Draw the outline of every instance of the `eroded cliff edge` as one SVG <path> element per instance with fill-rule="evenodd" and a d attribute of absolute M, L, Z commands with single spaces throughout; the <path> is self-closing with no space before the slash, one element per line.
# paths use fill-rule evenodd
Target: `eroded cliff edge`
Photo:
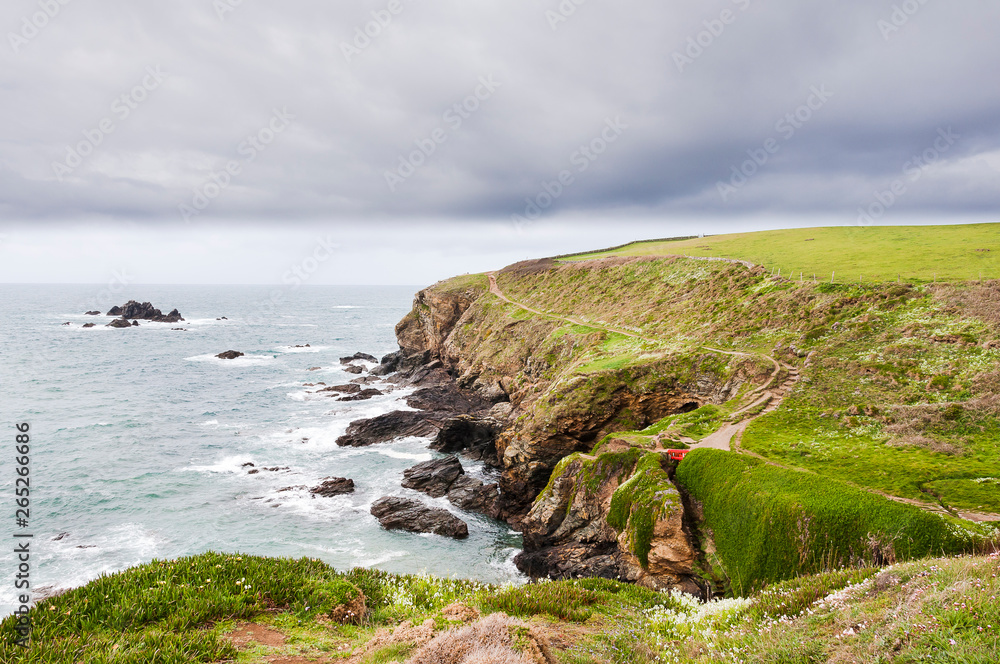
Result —
<path fill-rule="evenodd" d="M 578 324 L 556 316 L 536 315 L 490 292 L 488 277 L 477 275 L 445 281 L 416 293 L 412 310 L 395 328 L 401 351 L 383 360 L 384 371 L 398 370 L 402 380 L 420 381 L 445 371 L 464 394 L 493 406 L 444 422 L 433 446 L 445 452 L 468 452 L 501 470 L 499 516 L 525 533 L 525 551 L 517 560 L 522 570 L 532 575 L 559 578 L 590 576 L 625 579 L 655 588 L 680 587 L 695 593 L 698 589 L 692 567 L 698 548 L 685 516 L 682 496 L 670 477 L 670 463 L 658 453 L 639 459 L 637 449 L 613 460 L 605 453 L 593 460 L 587 455 L 614 433 L 641 429 L 671 415 L 731 401 L 744 386 L 766 378 L 769 369 L 749 357 L 676 347 L 593 324 Z M 658 487 L 654 493 L 661 510 L 653 514 L 643 506 L 638 517 L 612 500 L 618 489 L 640 474 Z M 585 270 L 541 261 L 510 266 L 496 276 L 502 286 L 521 280 L 541 283 L 550 270 Z M 611 268 L 624 261 L 608 261 Z"/>
<path fill-rule="evenodd" d="M 418 293 L 413 309 L 397 327 L 401 351 L 386 358 L 382 369 L 393 380 L 436 384 L 436 393 L 474 404 L 457 416 L 443 407 L 432 422 L 426 413 L 398 416 L 418 420 L 439 450 L 475 455 L 500 468 L 502 496 L 495 512 L 525 534 L 519 567 L 537 577 L 603 576 L 627 579 L 649 586 L 690 588 L 701 580 L 724 590 L 737 574 L 743 585 L 788 577 L 788 565 L 748 565 L 732 525 L 746 516 L 765 531 L 778 496 L 764 500 L 753 514 L 743 514 L 747 496 L 712 517 L 700 509 L 722 485 L 683 489 L 667 450 L 693 444 L 766 457 L 795 473 L 806 469 L 836 497 L 851 493 L 845 482 L 916 505 L 943 518 L 994 519 L 995 496 L 989 492 L 995 474 L 1000 395 L 1000 323 L 994 311 L 1000 284 L 835 284 L 786 279 L 749 264 L 713 259 L 634 257 L 565 262 L 546 260 L 515 264 L 493 275 L 472 275 L 444 281 Z M 906 557 L 907 525 L 872 525 L 844 540 L 840 522 L 819 535 L 797 522 L 782 537 L 792 543 L 817 535 L 823 543 L 797 571 L 820 571 L 832 548 L 843 547 L 851 560 L 880 560 L 884 550 L 864 551 L 865 542 L 893 540 L 893 552 Z M 742 456 L 720 450 L 711 463 L 736 469 L 719 482 L 740 486 Z M 774 547 L 755 545 L 753 550 L 766 558 Z M 946 526 L 964 532 L 973 526 L 949 521 Z M 690 457 L 676 470 L 685 478 Z M 419 402 L 433 407 L 436 398 L 420 397 Z M 919 522 L 910 512 L 902 521 Z"/>

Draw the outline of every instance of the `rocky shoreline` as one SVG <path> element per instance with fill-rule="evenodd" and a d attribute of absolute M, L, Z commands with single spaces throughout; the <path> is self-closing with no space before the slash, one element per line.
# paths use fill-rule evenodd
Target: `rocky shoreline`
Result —
<path fill-rule="evenodd" d="M 412 410 L 399 410 L 352 422 L 336 444 L 351 447 L 376 445 L 407 436 L 429 437 L 431 449 L 447 455 L 406 470 L 403 486 L 437 498 L 445 497 L 459 508 L 504 521 L 524 534 L 524 550 L 514 560 L 521 571 L 535 578 L 601 577 L 629 581 L 659 590 L 676 589 L 703 597 L 705 588 L 694 571 L 700 551 L 686 496 L 669 480 L 667 484 L 676 508 L 660 515 L 652 525 L 651 556 L 641 561 L 633 552 L 632 533 L 613 529 L 607 521 L 613 491 L 630 478 L 635 464 L 601 469 L 595 488 L 586 490 L 577 475 L 583 467 L 557 468 L 558 463 L 575 452 L 587 452 L 615 427 L 616 416 L 624 411 L 636 411 L 649 423 L 666 415 L 724 399 L 740 385 L 705 381 L 687 386 L 672 385 L 665 389 L 655 384 L 643 391 L 619 390 L 603 400 L 587 404 L 586 409 L 543 427 L 525 427 L 526 414 L 533 405 L 516 385 L 531 357 L 514 364 L 478 360 L 469 351 L 493 331 L 484 328 L 477 302 L 485 293 L 479 290 L 448 292 L 433 286 L 417 293 L 412 312 L 395 327 L 400 350 L 383 357 L 370 373 L 396 386 L 418 388 L 404 400 Z M 434 520 L 421 513 L 421 504 L 387 502 L 382 498 L 372 513 L 399 526 L 393 512 L 411 514 L 420 532 L 435 532 Z M 486 484 L 464 474 L 461 457 L 478 461 L 501 473 L 499 484 Z M 475 341 L 460 337 L 464 330 L 476 326 Z M 672 463 L 664 457 L 661 471 L 672 478 Z M 345 390 L 346 386 L 334 386 L 330 391 Z"/>

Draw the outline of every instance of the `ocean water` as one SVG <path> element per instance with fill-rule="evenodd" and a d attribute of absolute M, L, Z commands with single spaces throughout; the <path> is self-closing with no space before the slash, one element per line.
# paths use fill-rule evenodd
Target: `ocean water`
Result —
<path fill-rule="evenodd" d="M 262 555 L 319 558 L 339 569 L 363 566 L 404 573 L 422 572 L 499 582 L 521 581 L 512 561 L 520 545 L 519 535 L 505 525 L 401 488 L 402 470 L 433 456 L 426 439 L 410 438 L 366 448 L 337 448 L 335 441 L 353 420 L 408 407 L 400 400 L 413 389 L 400 389 L 368 401 L 339 403 L 324 395 L 311 394 L 305 383 L 342 384 L 355 377 L 343 371 L 338 358 L 361 350 L 376 356 L 395 350 L 394 325 L 409 309 L 415 287 L 306 287 L 277 293 L 266 287 L 131 286 L 112 296 L 105 288 L 89 286 L 4 286 L 0 286 L 0 409 L 5 436 L 0 457 L 0 536 L 10 543 L 15 532 L 32 532 L 31 587 L 73 587 L 106 573 L 148 561 L 214 550 Z M 455 512 L 470 525 L 468 540 L 384 531 L 369 513 L 370 503 L 384 495 L 411 495 Z M 18 529 L 14 519 L 14 424 L 28 421 L 32 440 L 30 528 Z M 140 327 L 123 330 L 103 327 L 111 319 L 82 315 L 88 309 L 106 310 L 129 299 L 149 301 L 164 312 L 178 307 L 187 322 L 175 324 L 141 322 Z M 3 546 L 0 561 L 0 616 L 13 612 L 15 563 L 12 546 Z M 315 499 L 306 489 L 328 475 L 355 479 L 355 495 Z M 289 467 L 287 471 L 248 474 L 245 465 Z M 226 362 L 213 355 L 233 348 L 247 356 Z M 483 466 L 464 460 L 467 472 L 486 478 Z"/>

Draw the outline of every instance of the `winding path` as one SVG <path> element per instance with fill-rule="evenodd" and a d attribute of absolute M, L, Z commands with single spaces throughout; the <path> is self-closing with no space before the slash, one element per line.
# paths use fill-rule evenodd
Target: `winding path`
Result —
<path fill-rule="evenodd" d="M 769 464 L 789 470 L 810 473 L 815 471 L 783 465 L 744 448 L 742 444 L 742 436 L 749 424 L 758 417 L 776 410 L 799 379 L 799 370 L 791 365 L 785 364 L 770 356 L 760 354 L 774 365 L 774 370 L 768 381 L 751 391 L 748 396 L 758 394 L 758 398 L 731 414 L 730 418 L 751 412 L 766 404 L 760 411 L 737 422 L 729 422 L 699 442 L 690 444 L 690 449 L 709 448 L 735 452 L 757 458 Z M 541 311 L 507 297 L 498 286 L 495 272 L 488 272 L 489 291 L 503 301 L 537 315 L 610 332 L 653 343 L 658 341 L 621 329 Z M 851 485 L 897 502 L 913 505 L 930 512 L 960 517 L 971 521 L 982 522 L 986 521 L 993 522 L 1000 521 L 1000 515 L 949 510 L 937 504 L 899 497 L 866 487 L 847 482 Z M 733 356 L 751 356 L 751 353 L 725 350 L 702 346 L 706 350 L 716 353 Z M 783 381 L 775 387 L 775 383 L 784 371 L 788 372 Z"/>
<path fill-rule="evenodd" d="M 730 417 L 742 415 L 767 404 L 760 412 L 744 418 L 737 422 L 725 424 L 717 431 L 704 438 L 701 442 L 690 445 L 690 449 L 709 448 L 732 451 L 731 441 L 741 436 L 746 427 L 756 418 L 777 408 L 798 379 L 798 370 L 790 365 L 783 364 L 771 356 L 761 355 L 773 364 L 774 370 L 767 382 L 752 390 L 749 395 L 760 395 L 750 403 L 733 413 Z M 623 335 L 652 343 L 659 343 L 655 340 L 619 328 L 588 322 L 535 309 L 506 296 L 497 284 L 495 272 L 488 272 L 490 293 L 510 304 L 537 315 Z M 724 355 L 748 357 L 753 354 L 747 352 L 723 350 L 702 345 L 705 350 Z M 783 369 L 788 371 L 788 378 L 777 387 L 773 387 Z"/>

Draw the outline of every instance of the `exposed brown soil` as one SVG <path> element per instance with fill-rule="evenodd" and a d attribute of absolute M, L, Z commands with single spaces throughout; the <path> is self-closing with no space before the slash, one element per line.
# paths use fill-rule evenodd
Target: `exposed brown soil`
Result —
<path fill-rule="evenodd" d="M 271 647 L 281 647 L 285 645 L 286 637 L 283 633 L 256 623 L 242 623 L 237 625 L 235 629 L 224 637 L 239 649 L 243 649 L 254 643 Z"/>

